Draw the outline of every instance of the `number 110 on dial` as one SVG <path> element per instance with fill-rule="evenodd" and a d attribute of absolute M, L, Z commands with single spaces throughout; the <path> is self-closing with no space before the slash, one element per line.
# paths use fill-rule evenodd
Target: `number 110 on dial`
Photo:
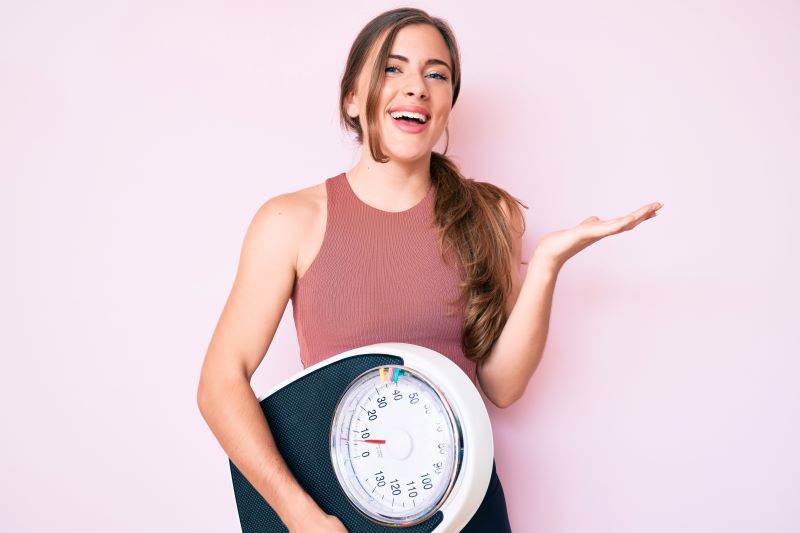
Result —
<path fill-rule="evenodd" d="M 428 518 L 439 509 L 452 489 L 459 466 L 462 438 L 459 425 L 449 404 L 438 389 L 418 372 L 404 366 L 384 366 L 371 369 L 354 379 L 342 396 L 335 410 L 331 430 L 331 458 L 339 483 L 354 506 L 371 520 L 388 525 L 412 525 Z"/>

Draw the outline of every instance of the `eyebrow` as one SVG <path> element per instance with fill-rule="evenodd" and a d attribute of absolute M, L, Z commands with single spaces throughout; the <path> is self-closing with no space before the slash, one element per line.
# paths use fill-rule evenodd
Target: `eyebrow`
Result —
<path fill-rule="evenodd" d="M 451 66 L 446 62 L 442 60 L 434 58 L 426 60 L 426 65 L 433 64 L 438 65 L 442 65 L 448 68 L 452 72 Z M 388 57 L 391 58 L 403 61 L 408 62 L 408 58 L 404 56 L 395 54 L 389 54 Z"/>

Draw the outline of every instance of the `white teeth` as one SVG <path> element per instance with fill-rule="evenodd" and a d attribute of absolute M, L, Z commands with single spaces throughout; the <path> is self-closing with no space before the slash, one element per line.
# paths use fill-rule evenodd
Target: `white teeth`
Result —
<path fill-rule="evenodd" d="M 413 112 L 405 111 L 398 111 L 390 113 L 393 118 L 397 118 L 405 116 L 405 117 L 414 118 L 419 120 L 423 123 L 427 122 L 427 117 L 423 114 Z"/>

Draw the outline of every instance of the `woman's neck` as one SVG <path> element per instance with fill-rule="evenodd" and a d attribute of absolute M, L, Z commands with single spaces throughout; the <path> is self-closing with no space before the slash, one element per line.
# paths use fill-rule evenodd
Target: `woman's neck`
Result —
<path fill-rule="evenodd" d="M 349 184 L 353 190 L 363 201 L 372 206 L 385 211 L 401 211 L 411 208 L 422 200 L 428 192 L 431 185 L 430 172 L 430 157 L 426 160 L 407 165 L 392 161 L 385 163 L 377 163 L 370 157 L 362 157 L 358 163 L 346 173 Z"/>

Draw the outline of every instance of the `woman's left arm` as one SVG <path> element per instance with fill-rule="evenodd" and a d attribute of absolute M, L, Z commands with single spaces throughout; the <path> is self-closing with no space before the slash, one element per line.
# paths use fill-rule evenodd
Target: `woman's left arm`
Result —
<path fill-rule="evenodd" d="M 482 389 L 488 398 L 498 407 L 508 407 L 522 397 L 529 381 L 540 361 L 544 350 L 548 331 L 553 295 L 558 273 L 565 262 L 581 250 L 606 236 L 629 230 L 645 220 L 656 216 L 656 211 L 663 206 L 659 203 L 652 203 L 644 206 L 626 216 L 604 221 L 595 216 L 587 218 L 577 226 L 547 234 L 541 240 L 529 262 L 525 280 L 521 283 L 520 267 L 522 233 L 516 231 L 512 248 L 511 276 L 512 285 L 507 303 L 508 318 L 500 335 L 493 346 L 488 357 L 477 367 L 477 376 Z M 515 213 L 519 210 L 511 210 L 503 203 L 504 211 Z"/>

